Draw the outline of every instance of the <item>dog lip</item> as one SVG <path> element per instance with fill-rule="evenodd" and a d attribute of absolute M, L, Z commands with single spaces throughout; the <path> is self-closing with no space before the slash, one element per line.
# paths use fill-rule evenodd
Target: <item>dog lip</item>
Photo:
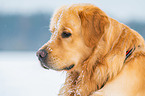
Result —
<path fill-rule="evenodd" d="M 49 68 L 46 64 L 42 63 L 41 62 L 41 66 L 46 69 L 50 69 Z"/>
<path fill-rule="evenodd" d="M 65 67 L 64 70 L 69 70 L 73 68 L 74 66 L 74 64 L 70 65 L 69 67 Z"/>

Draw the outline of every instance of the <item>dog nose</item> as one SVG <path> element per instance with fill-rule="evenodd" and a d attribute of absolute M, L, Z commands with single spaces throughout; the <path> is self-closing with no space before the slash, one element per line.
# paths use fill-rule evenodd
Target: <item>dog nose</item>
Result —
<path fill-rule="evenodd" d="M 40 61 L 44 60 L 47 56 L 48 52 L 47 54 L 46 50 L 42 49 L 43 50 L 39 50 L 36 54 L 38 58 Z"/>

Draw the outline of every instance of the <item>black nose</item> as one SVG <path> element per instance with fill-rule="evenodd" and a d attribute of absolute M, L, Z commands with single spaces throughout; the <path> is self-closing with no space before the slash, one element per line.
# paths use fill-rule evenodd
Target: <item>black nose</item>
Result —
<path fill-rule="evenodd" d="M 42 61 L 46 58 L 48 53 L 47 54 L 46 50 L 42 49 L 43 50 L 39 50 L 36 54 L 40 61 Z"/>

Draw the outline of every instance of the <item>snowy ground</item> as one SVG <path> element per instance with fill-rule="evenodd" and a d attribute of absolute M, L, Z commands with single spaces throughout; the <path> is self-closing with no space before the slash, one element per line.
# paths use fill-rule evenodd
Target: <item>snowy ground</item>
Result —
<path fill-rule="evenodd" d="M 58 93 L 60 88 L 63 84 L 65 77 L 65 73 L 63 72 L 58 72 L 51 70 L 47 70 L 42 68 L 39 63 L 36 56 L 35 57 L 35 52 L 0 52 L 0 96 L 57 96 Z"/>

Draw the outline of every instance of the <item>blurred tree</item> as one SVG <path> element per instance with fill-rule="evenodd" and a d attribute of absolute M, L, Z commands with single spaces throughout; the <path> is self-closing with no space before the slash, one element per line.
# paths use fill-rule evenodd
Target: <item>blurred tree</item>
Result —
<path fill-rule="evenodd" d="M 49 31 L 49 26 L 51 15 L 52 14 L 36 14 L 34 15 L 29 16 L 15 15 L 0 15 L 0 50 L 25 50 L 34 51 L 38 50 L 41 46 L 49 40 L 51 34 Z M 127 25 L 138 32 L 145 38 L 145 23 L 140 21 L 131 21 L 124 24 L 126 24 Z"/>
<path fill-rule="evenodd" d="M 0 50 L 36 50 L 43 44 L 48 41 L 49 38 L 51 33 L 50 33 L 48 29 L 49 29 L 49 24 L 51 15 L 49 14 L 34 14 L 36 15 L 28 16 L 14 15 L 10 16 L 4 15 L 0 15 Z"/>

